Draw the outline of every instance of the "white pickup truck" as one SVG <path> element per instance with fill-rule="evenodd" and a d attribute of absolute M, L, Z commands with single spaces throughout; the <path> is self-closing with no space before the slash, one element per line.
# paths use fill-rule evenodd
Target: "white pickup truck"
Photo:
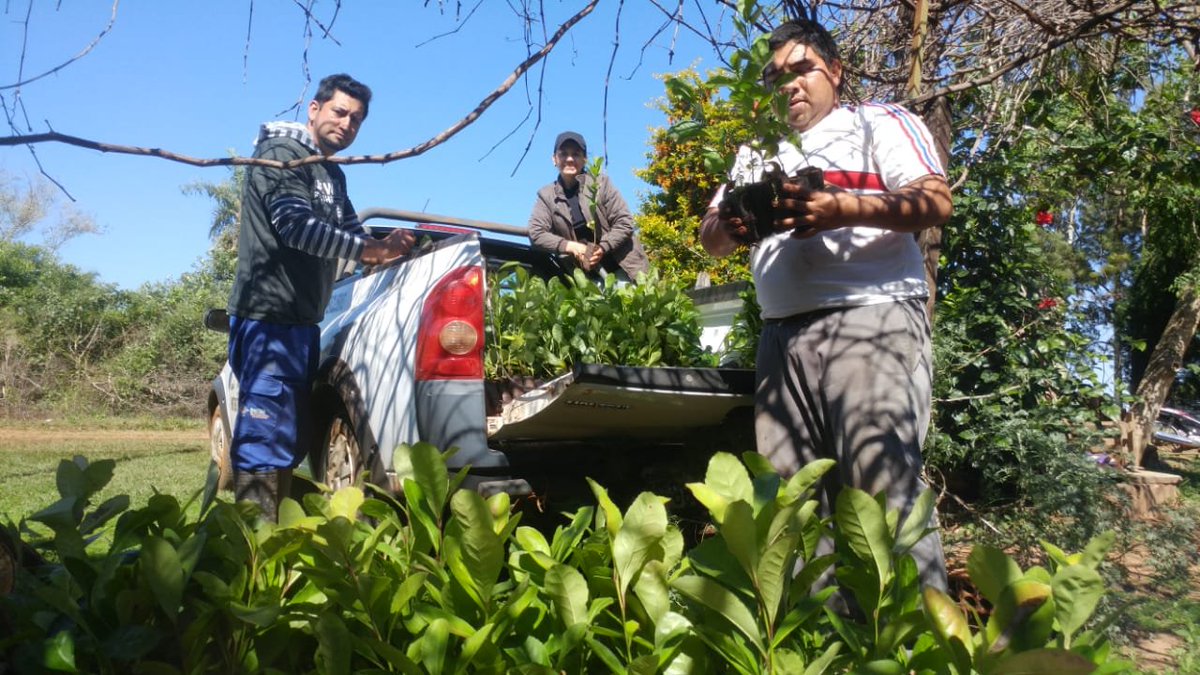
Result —
<path fill-rule="evenodd" d="M 487 270 L 515 261 L 543 278 L 565 273 L 556 256 L 532 250 L 521 227 L 394 210 L 370 209 L 359 214 L 365 225 L 376 234 L 400 226 L 412 229 L 421 243 L 409 257 L 370 271 L 354 270 L 336 284 L 321 330 L 321 362 L 314 388 L 315 440 L 306 457 L 310 476 L 333 487 L 353 482 L 366 470 L 371 482 L 397 490 L 392 454 L 399 445 L 426 441 L 442 449 L 458 448 L 448 464 L 453 469 L 469 466 L 468 485 L 486 494 L 502 491 L 539 501 L 579 490 L 586 475 L 611 488 L 652 489 L 657 481 L 681 486 L 680 478 L 700 479 L 709 454 L 718 448 L 737 452 L 752 449 L 752 371 L 742 369 L 642 367 L 578 364 L 557 378 L 503 400 L 488 394 L 484 365 Z M 213 383 L 207 406 L 213 456 L 227 481 L 229 437 L 239 390 L 227 364 Z M 205 321 L 211 328 L 228 330 L 224 312 L 214 311 Z"/>

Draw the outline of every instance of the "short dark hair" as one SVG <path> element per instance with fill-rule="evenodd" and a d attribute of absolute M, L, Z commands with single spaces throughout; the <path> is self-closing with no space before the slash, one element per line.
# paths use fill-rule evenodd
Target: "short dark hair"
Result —
<path fill-rule="evenodd" d="M 341 91 L 346 95 L 359 101 L 363 104 L 363 118 L 367 118 L 372 92 L 368 86 L 356 80 L 346 73 L 340 73 L 327 76 L 321 80 L 314 98 L 319 104 L 323 104 L 332 99 L 337 91 Z"/>
<path fill-rule="evenodd" d="M 837 45 L 832 36 L 827 30 L 815 21 L 805 18 L 798 18 L 786 22 L 775 29 L 768 38 L 769 49 L 773 52 L 793 41 L 798 42 L 813 48 L 827 64 L 832 65 L 834 61 L 840 61 Z"/>

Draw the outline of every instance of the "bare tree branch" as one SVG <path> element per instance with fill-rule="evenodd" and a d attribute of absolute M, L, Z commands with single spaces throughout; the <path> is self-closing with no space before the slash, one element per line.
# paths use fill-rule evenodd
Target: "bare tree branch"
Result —
<path fill-rule="evenodd" d="M 332 36 L 330 32 L 340 10 L 341 6 L 341 0 L 336 0 L 334 13 L 327 28 L 311 11 L 312 4 L 312 0 L 310 0 L 307 6 L 299 0 L 292 0 L 303 10 L 307 23 L 315 23 L 321 30 L 323 39 L 328 39 L 339 46 L 341 46 L 340 42 Z"/>
<path fill-rule="evenodd" d="M 156 157 L 199 167 L 224 166 L 267 166 L 277 168 L 289 168 L 326 161 L 342 164 L 382 164 L 417 156 L 445 142 L 471 124 L 497 100 L 510 90 L 518 79 L 553 50 L 564 35 L 575 25 L 593 11 L 599 0 L 592 1 L 561 25 L 542 49 L 526 58 L 498 87 L 481 101 L 472 112 L 435 136 L 411 148 L 378 155 L 338 156 L 326 158 L 319 155 L 287 162 L 239 157 L 211 158 L 207 159 L 188 156 L 157 148 L 147 148 L 106 143 L 55 132 L 0 137 L 0 146 L 29 145 L 50 142 L 57 142 L 102 152 Z"/>
<path fill-rule="evenodd" d="M 460 21 L 454 29 L 431 37 L 417 44 L 418 48 L 442 38 L 458 33 L 472 17 L 482 4 L 484 0 L 477 0 L 477 2 L 470 10 L 465 18 Z"/>
<path fill-rule="evenodd" d="M 248 62 L 251 40 L 251 34 L 253 22 L 254 4 L 254 0 L 249 0 L 248 4 L 249 6 L 247 21 L 245 44 L 243 54 L 243 83 L 247 82 L 248 70 Z"/>
<path fill-rule="evenodd" d="M 119 0 L 113 0 L 110 20 L 103 30 L 81 51 L 63 63 L 38 75 L 24 79 L 18 73 L 18 81 L 12 84 L 0 86 L 0 90 L 14 89 L 36 81 L 58 72 L 91 52 L 100 41 L 112 28 L 116 21 Z M 26 52 L 26 44 L 23 39 L 20 61 L 20 71 L 22 71 Z M 27 33 L 29 14 L 25 20 L 26 33 L 24 37 L 27 41 Z M 32 0 L 29 7 L 32 9 Z"/>
<path fill-rule="evenodd" d="M 619 50 L 621 29 L 620 24 L 622 12 L 624 8 L 624 0 L 619 0 L 613 33 L 613 46 L 605 76 L 603 92 L 602 117 L 602 156 L 607 158 L 607 135 L 608 103 L 612 70 Z"/>

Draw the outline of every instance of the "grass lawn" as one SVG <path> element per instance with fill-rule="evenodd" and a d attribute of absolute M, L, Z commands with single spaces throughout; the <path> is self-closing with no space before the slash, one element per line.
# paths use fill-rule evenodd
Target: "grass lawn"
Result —
<path fill-rule="evenodd" d="M 81 454 L 91 462 L 103 459 L 114 459 L 116 464 L 111 482 L 96 499 L 95 505 L 114 495 L 129 494 L 133 505 L 143 504 L 156 491 L 173 495 L 183 503 L 203 488 L 209 461 L 208 446 L 203 421 L 197 420 L 48 420 L 37 422 L 0 422 L 0 519 L 16 521 L 57 501 L 56 471 L 60 462 Z"/>

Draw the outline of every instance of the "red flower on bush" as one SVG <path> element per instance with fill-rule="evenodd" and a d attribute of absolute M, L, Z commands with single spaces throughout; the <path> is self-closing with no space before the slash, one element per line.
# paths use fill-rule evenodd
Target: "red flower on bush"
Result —
<path fill-rule="evenodd" d="M 1043 210 L 1039 210 L 1036 214 L 1036 223 L 1043 228 L 1049 225 L 1053 222 L 1053 216 L 1049 211 Z"/>
<path fill-rule="evenodd" d="M 1200 126 L 1200 108 L 1194 108 L 1189 112 L 1189 116 L 1192 122 L 1198 126 Z"/>
<path fill-rule="evenodd" d="M 1047 310 L 1055 307 L 1058 305 L 1058 301 L 1054 298 L 1048 297 L 1043 299 L 1038 303 L 1037 308 L 1039 310 Z"/>

